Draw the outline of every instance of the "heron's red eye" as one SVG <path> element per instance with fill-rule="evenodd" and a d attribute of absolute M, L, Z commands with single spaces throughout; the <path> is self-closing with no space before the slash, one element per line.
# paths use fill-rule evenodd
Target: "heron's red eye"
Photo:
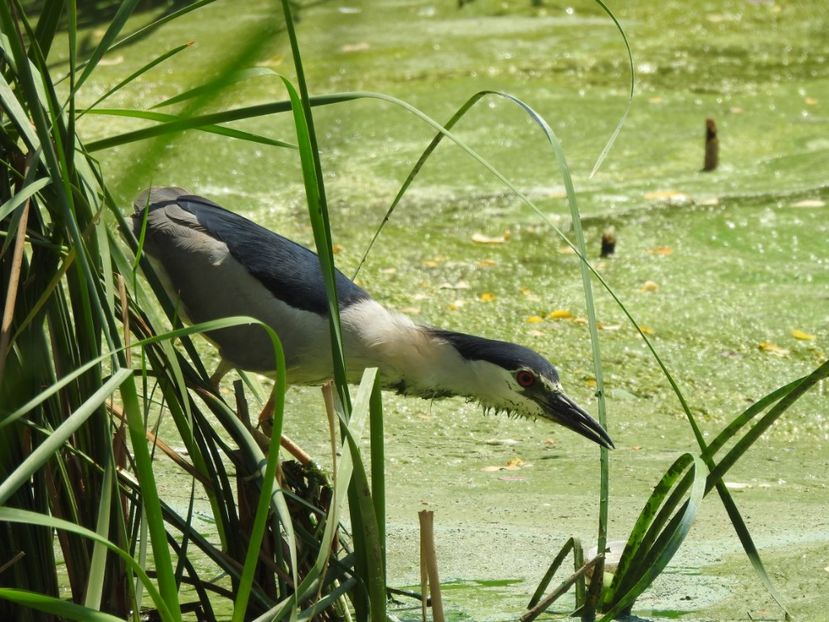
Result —
<path fill-rule="evenodd" d="M 519 370 L 515 375 L 516 380 L 521 387 L 528 388 L 534 384 L 536 379 L 534 375 L 530 371 L 524 370 Z"/>

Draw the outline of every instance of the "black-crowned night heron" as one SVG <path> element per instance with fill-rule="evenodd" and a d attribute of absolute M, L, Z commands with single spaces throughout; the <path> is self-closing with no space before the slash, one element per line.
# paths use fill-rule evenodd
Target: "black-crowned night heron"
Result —
<path fill-rule="evenodd" d="M 179 301 L 181 314 L 187 321 L 197 323 L 230 316 L 249 315 L 275 328 L 285 352 L 287 381 L 291 384 L 318 385 L 333 377 L 326 295 L 317 254 L 206 199 L 171 186 L 144 191 L 135 201 L 134 230 L 138 238 L 146 220 L 144 248 L 169 293 Z M 357 383 L 365 368 L 378 367 L 383 385 L 402 394 L 430 398 L 462 396 L 479 402 L 486 409 L 522 416 L 547 418 L 605 447 L 614 447 L 605 429 L 563 393 L 557 371 L 549 361 L 532 350 L 516 344 L 416 324 L 406 316 L 386 309 L 340 272 L 336 273 L 336 284 L 349 380 Z M 222 359 L 216 378 L 233 367 L 267 374 L 273 371 L 274 359 L 271 342 L 259 325 L 246 325 L 209 332 L 208 337 L 218 345 Z"/>

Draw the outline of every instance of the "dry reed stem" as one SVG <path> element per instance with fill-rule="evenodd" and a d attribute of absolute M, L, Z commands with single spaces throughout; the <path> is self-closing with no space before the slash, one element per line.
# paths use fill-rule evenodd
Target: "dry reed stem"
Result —
<path fill-rule="evenodd" d="M 2 321 L 0 328 L 0 379 L 2 377 L 10 345 L 11 328 L 20 277 L 24 245 L 30 205 L 30 200 L 25 201 L 18 225 L 17 234 L 13 251 L 10 275 Z"/>
<path fill-rule="evenodd" d="M 433 622 L 444 622 L 444 615 L 434 540 L 433 517 L 433 512 L 428 510 L 418 512 L 421 532 L 420 546 L 421 560 L 422 606 L 424 621 L 426 613 L 427 584 L 431 602 Z"/>

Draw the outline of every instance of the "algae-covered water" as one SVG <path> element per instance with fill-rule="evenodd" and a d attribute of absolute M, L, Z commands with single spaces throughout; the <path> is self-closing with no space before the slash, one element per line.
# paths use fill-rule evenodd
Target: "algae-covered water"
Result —
<path fill-rule="evenodd" d="M 824 1 L 609 2 L 627 33 L 636 67 L 636 93 L 624 128 L 600 171 L 590 178 L 590 170 L 626 106 L 629 75 L 625 46 L 612 21 L 593 2 L 447 2 L 321 2 L 302 11 L 298 31 L 312 94 L 361 90 L 393 94 L 442 122 L 478 90 L 503 90 L 522 99 L 544 117 L 561 140 L 572 172 L 594 265 L 648 332 L 710 439 L 749 403 L 818 366 L 829 348 L 829 8 Z M 555 553 L 571 535 L 594 541 L 598 506 L 598 451 L 585 440 L 547 423 L 482 416 L 478 407 L 456 400 L 429 402 L 386 395 L 389 583 L 404 586 L 418 583 L 417 510 L 434 510 L 439 567 L 452 620 L 516 620 Z M 381 301 L 428 323 L 523 343 L 545 353 L 558 365 L 568 393 L 595 413 L 594 381 L 577 260 L 553 231 L 484 169 L 447 141 L 430 160 L 392 218 L 358 278 Z M 783 600 L 799 620 L 824 620 L 829 599 L 829 396 L 821 385 L 784 416 L 726 477 Z M 678 401 L 633 327 L 606 292 L 596 291 L 611 434 L 618 448 L 611 454 L 610 539 L 624 539 L 658 478 L 680 453 L 696 448 Z M 147 183 L 183 185 L 310 245 L 296 154 L 192 132 L 148 159 L 145 145 L 102 151 L 101 162 L 125 201 Z M 315 110 L 340 268 L 350 274 L 404 178 L 433 135 L 430 127 L 391 103 L 363 100 Z M 780 620 L 783 616 L 754 574 L 718 500 L 711 496 L 674 561 L 633 610 L 648 620 Z M 192 40 L 195 46 L 117 94 L 111 105 L 145 107 L 208 79 L 244 43 L 276 21 L 271 4 L 218 2 L 118 52 L 96 75 L 90 98 L 168 48 Z M 567 233 L 569 217 L 557 164 L 542 134 L 519 108 L 502 99 L 486 98 L 457 126 L 457 135 L 496 166 Z M 289 390 L 286 431 L 325 465 L 329 442 L 318 390 L 297 388 Z M 214 108 L 285 99 L 279 80 L 261 77 L 237 84 Z M 249 62 L 291 75 L 290 54 L 280 34 Z M 705 118 L 717 121 L 721 164 L 715 172 L 702 173 Z M 262 118 L 239 126 L 290 141 L 294 138 L 287 118 Z M 80 131 L 91 138 L 134 127 L 130 122 L 89 115 Z M 599 238 L 612 225 L 619 243 L 612 258 L 598 259 Z M 417 607 L 399 617 L 418 619 Z"/>

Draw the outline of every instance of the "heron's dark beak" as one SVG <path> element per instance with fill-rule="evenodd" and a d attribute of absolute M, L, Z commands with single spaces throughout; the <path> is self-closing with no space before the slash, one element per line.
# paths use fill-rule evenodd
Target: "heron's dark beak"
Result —
<path fill-rule="evenodd" d="M 609 449 L 615 448 L 613 442 L 603 427 L 586 412 L 562 392 L 558 391 L 546 393 L 540 403 L 547 416 L 557 423 Z"/>

